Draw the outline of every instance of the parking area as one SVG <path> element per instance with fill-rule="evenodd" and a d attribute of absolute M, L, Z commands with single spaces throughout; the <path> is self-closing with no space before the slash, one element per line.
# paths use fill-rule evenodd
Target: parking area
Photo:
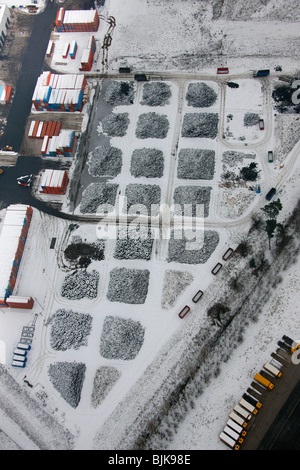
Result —
<path fill-rule="evenodd" d="M 262 389 L 264 388 L 257 385 L 257 392 L 260 393 L 260 399 L 262 406 L 256 415 L 252 417 L 251 422 L 248 427 L 247 437 L 241 447 L 241 450 L 257 450 L 264 437 L 269 431 L 271 427 L 275 423 L 279 416 L 280 411 L 284 406 L 293 390 L 297 385 L 300 379 L 300 367 L 292 362 L 287 355 L 285 355 L 286 359 L 282 359 L 282 376 L 279 378 L 273 377 L 272 380 L 274 386 L 273 390 Z M 288 416 L 285 416 L 284 425 L 288 425 Z M 285 432 L 283 425 L 279 431 Z M 282 353 L 280 347 L 276 352 Z M 253 387 L 252 382 L 250 387 Z"/>

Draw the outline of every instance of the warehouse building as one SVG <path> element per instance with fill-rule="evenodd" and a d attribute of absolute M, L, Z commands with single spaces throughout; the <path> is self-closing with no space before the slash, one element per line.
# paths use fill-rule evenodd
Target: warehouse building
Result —
<path fill-rule="evenodd" d="M 27 308 L 32 308 L 33 302 L 32 297 L 23 297 L 18 299 L 18 296 L 13 296 L 12 302 L 10 302 L 16 282 L 30 225 L 33 211 L 31 206 L 19 205 L 12 205 L 7 208 L 0 237 L 0 257 L 1 261 L 0 268 L 0 307 Z"/>

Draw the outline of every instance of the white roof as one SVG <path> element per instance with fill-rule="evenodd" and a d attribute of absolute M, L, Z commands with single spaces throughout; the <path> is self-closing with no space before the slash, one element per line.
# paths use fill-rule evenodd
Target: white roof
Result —
<path fill-rule="evenodd" d="M 20 205 L 16 205 L 14 206 L 9 206 L 6 212 L 0 237 L 0 257 L 1 261 L 0 266 L 0 297 L 4 299 L 5 293 L 5 289 L 7 288 L 11 272 L 12 266 L 16 253 L 23 226 L 25 215 L 26 217 L 26 210 L 28 206 Z"/>

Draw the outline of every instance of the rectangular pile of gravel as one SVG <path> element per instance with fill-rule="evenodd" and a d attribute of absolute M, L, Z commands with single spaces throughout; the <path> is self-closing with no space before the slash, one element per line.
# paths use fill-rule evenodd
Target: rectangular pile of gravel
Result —
<path fill-rule="evenodd" d="M 136 137 L 140 139 L 144 139 L 153 138 L 162 139 L 166 138 L 169 128 L 169 122 L 167 116 L 153 112 L 145 113 L 140 115 L 138 119 L 136 131 Z"/>
<path fill-rule="evenodd" d="M 149 278 L 150 272 L 147 270 L 120 268 L 115 268 L 110 273 L 110 278 L 107 296 L 108 299 L 113 302 L 120 302 L 128 304 L 143 304 L 147 298 Z"/>
<path fill-rule="evenodd" d="M 145 83 L 143 87 L 143 93 L 142 100 L 141 104 L 144 104 L 150 106 L 163 106 L 167 104 L 172 94 L 171 91 L 170 86 L 163 82 L 154 82 L 150 83 Z"/>
<path fill-rule="evenodd" d="M 213 139 L 216 138 L 218 131 L 218 113 L 186 113 L 184 116 L 182 128 L 182 137 L 197 138 L 209 138 Z"/>
<path fill-rule="evenodd" d="M 168 262 L 173 262 L 185 264 L 202 264 L 206 262 L 210 257 L 216 248 L 219 242 L 219 234 L 215 231 L 204 231 L 204 244 L 200 249 L 196 250 L 191 250 L 187 249 L 187 241 L 183 237 L 177 240 L 176 235 L 173 230 L 169 241 Z"/>
<path fill-rule="evenodd" d="M 132 154 L 130 172 L 135 177 L 158 178 L 162 177 L 164 169 L 164 158 L 163 153 L 161 150 L 153 148 L 143 148 L 139 149 L 135 149 Z"/>
<path fill-rule="evenodd" d="M 133 360 L 137 355 L 143 345 L 145 330 L 139 321 L 110 316 L 105 318 L 100 343 L 100 352 L 101 356 L 107 359 L 124 360 Z"/>
<path fill-rule="evenodd" d="M 213 150 L 193 149 L 181 149 L 179 153 L 178 158 L 177 177 L 180 179 L 187 179 L 198 180 L 196 179 L 212 180 L 214 176 L 215 166 L 215 153 Z"/>
<path fill-rule="evenodd" d="M 190 83 L 186 95 L 186 99 L 189 106 L 196 107 L 208 107 L 212 106 L 215 102 L 218 96 L 216 92 L 209 86 L 203 82 L 198 82 L 196 83 Z"/>
<path fill-rule="evenodd" d="M 181 206 L 183 215 L 189 216 L 189 214 L 184 214 L 184 205 L 191 205 L 192 213 L 193 216 L 197 216 L 196 205 L 202 205 L 204 210 L 204 217 L 208 217 L 209 213 L 210 198 L 212 187 L 192 186 L 180 186 L 174 189 L 174 203 Z"/>
<path fill-rule="evenodd" d="M 99 177 L 97 176 L 115 177 L 121 172 L 122 166 L 122 152 L 119 148 L 108 146 L 98 146 L 89 153 L 88 165 L 89 167 L 89 172 L 92 176 Z"/>
<path fill-rule="evenodd" d="M 115 205 L 118 187 L 118 185 L 110 183 L 92 183 L 83 191 L 82 198 L 80 205 L 80 213 L 96 213 L 99 206 L 106 205 L 108 212 L 110 212 L 110 208 Z"/>
<path fill-rule="evenodd" d="M 130 213 L 136 213 L 140 212 L 141 215 L 151 215 L 152 206 L 159 205 L 161 200 L 161 191 L 160 186 L 156 185 L 130 184 L 126 188 L 125 192 L 125 196 L 127 203 L 127 210 Z M 140 208 L 137 206 L 141 206 Z"/>

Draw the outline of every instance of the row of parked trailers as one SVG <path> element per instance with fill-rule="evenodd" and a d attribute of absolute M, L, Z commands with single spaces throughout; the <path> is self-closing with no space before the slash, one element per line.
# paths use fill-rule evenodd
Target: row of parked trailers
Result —
<path fill-rule="evenodd" d="M 251 383 L 251 388 L 246 389 L 248 393 L 244 393 L 240 401 L 235 405 L 233 409 L 229 414 L 229 419 L 221 433 L 219 435 L 220 440 L 232 449 L 239 450 L 245 439 L 247 433 L 246 429 L 250 420 L 258 414 L 258 412 L 262 406 L 261 399 L 263 395 L 257 393 L 257 386 L 261 387 L 261 391 L 269 391 L 273 390 L 275 386 L 273 382 L 283 376 L 282 375 L 281 366 L 285 360 L 282 356 L 279 363 L 280 357 L 274 353 L 271 356 L 276 359 L 276 366 L 272 359 L 264 365 L 262 370 L 254 375 L 254 382 Z M 300 348 L 300 344 L 285 335 L 284 335 L 278 345 L 285 351 L 290 354 L 291 354 Z M 236 426 L 232 426 L 234 422 Z"/>
<path fill-rule="evenodd" d="M 27 358 L 27 354 L 28 352 L 31 348 L 30 344 L 23 343 L 19 342 L 17 346 L 14 350 L 13 353 L 13 357 L 11 365 L 14 367 L 24 368 L 26 366 Z"/>
<path fill-rule="evenodd" d="M 225 261 L 226 261 L 231 257 L 234 251 L 232 248 L 228 248 L 221 258 Z M 203 291 L 202 290 L 198 290 L 196 294 L 193 296 L 192 300 L 195 304 L 196 303 L 200 300 L 203 295 Z M 178 315 L 180 318 L 184 318 L 190 310 L 190 308 L 188 305 L 184 305 L 186 306 L 180 311 Z M 221 269 L 223 265 L 221 263 L 217 263 L 211 272 L 215 275 Z"/>

